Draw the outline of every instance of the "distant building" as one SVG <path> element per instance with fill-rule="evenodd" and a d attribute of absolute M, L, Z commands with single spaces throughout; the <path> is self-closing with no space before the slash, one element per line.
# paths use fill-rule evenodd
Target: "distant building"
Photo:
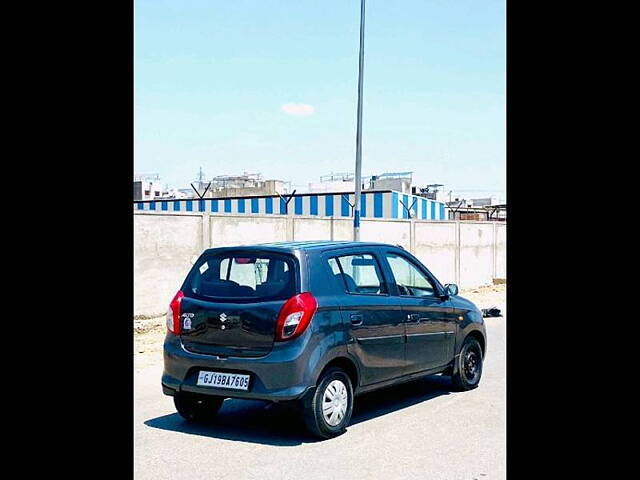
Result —
<path fill-rule="evenodd" d="M 161 197 L 167 193 L 167 189 L 162 187 L 160 178 L 158 174 L 140 174 L 134 176 L 133 189 L 133 193 L 134 201 L 143 200 L 151 200 Z"/>
<path fill-rule="evenodd" d="M 168 198 L 185 199 L 192 198 L 196 198 L 197 196 L 194 190 L 190 188 L 188 189 L 170 189 Z"/>
<path fill-rule="evenodd" d="M 261 173 L 253 174 L 245 172 L 243 175 L 222 175 L 214 177 L 208 182 L 197 182 L 195 185 L 201 195 L 204 193 L 203 198 L 222 198 L 248 196 L 267 195 L 284 194 L 289 193 L 289 183 L 281 180 L 273 179 L 263 180 Z"/>
<path fill-rule="evenodd" d="M 412 194 L 412 172 L 391 172 L 377 175 L 372 175 L 370 178 L 370 185 L 368 190 L 384 190 L 388 189 L 400 192 L 404 194 Z"/>
<path fill-rule="evenodd" d="M 507 207 L 506 203 L 486 205 L 475 205 L 464 199 L 458 199 L 455 201 L 447 202 L 448 220 L 477 221 L 506 221 L 507 217 Z"/>
<path fill-rule="evenodd" d="M 383 190 L 393 190 L 405 194 L 412 194 L 412 172 L 389 172 L 375 175 L 362 177 L 362 191 Z M 354 191 L 355 174 L 350 172 L 338 173 L 332 173 L 320 177 L 320 182 L 308 183 L 308 193 L 344 192 Z"/>
<path fill-rule="evenodd" d="M 412 186 L 412 194 L 424 197 L 434 201 L 442 202 L 446 202 L 448 196 L 443 190 L 439 188 L 445 186 L 442 184 L 430 184 L 425 187 Z"/>
<path fill-rule="evenodd" d="M 487 197 L 466 199 L 462 198 L 458 195 L 452 196 L 451 200 L 445 202 L 448 208 L 449 220 L 486 221 L 506 221 L 507 213 L 506 202 L 502 199 L 494 195 Z"/>
<path fill-rule="evenodd" d="M 471 206 L 478 207 L 483 207 L 487 206 L 496 205 L 504 202 L 500 202 L 497 196 L 490 196 L 492 197 L 480 198 L 470 199 L 469 202 Z"/>
<path fill-rule="evenodd" d="M 354 183 L 355 175 L 352 173 L 333 173 L 326 175 L 320 177 L 320 182 L 312 182 L 308 184 L 308 192 L 312 193 L 345 192 L 354 191 Z"/>
<path fill-rule="evenodd" d="M 308 186 L 308 193 L 345 192 L 354 191 L 354 183 L 353 179 L 350 181 L 339 181 L 341 180 L 323 182 L 309 183 Z"/>

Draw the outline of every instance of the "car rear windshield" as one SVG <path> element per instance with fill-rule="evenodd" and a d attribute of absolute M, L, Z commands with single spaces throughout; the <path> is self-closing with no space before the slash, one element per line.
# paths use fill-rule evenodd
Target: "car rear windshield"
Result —
<path fill-rule="evenodd" d="M 270 253 L 264 253 L 254 254 L 227 252 L 204 256 L 199 259 L 187 280 L 186 296 L 211 298 L 221 301 L 232 301 L 236 300 L 253 301 L 260 301 L 286 299 L 296 294 L 296 278 L 295 271 L 297 262 L 292 256 Z"/>

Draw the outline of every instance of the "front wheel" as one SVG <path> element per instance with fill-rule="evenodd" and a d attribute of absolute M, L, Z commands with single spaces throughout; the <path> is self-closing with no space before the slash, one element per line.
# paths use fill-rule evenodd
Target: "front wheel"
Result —
<path fill-rule="evenodd" d="M 452 377 L 452 381 L 456 389 L 463 391 L 474 389 L 478 386 L 481 377 L 483 364 L 482 350 L 479 341 L 472 337 L 467 337 L 464 342 L 457 360 L 457 371 Z"/>
<path fill-rule="evenodd" d="M 224 400 L 225 399 L 221 397 L 200 395 L 184 393 L 179 393 L 174 396 L 174 404 L 178 412 L 186 421 L 196 423 L 209 422 L 213 420 L 221 407 Z"/>
<path fill-rule="evenodd" d="M 322 438 L 330 438 L 344 433 L 350 421 L 353 409 L 353 388 L 349 377 L 341 368 L 331 368 L 322 375 L 316 390 L 303 407 L 303 417 L 308 430 L 313 434 Z"/>

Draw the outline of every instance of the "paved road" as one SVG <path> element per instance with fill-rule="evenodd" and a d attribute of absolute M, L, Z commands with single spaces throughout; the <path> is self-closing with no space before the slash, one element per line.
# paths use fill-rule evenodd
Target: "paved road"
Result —
<path fill-rule="evenodd" d="M 489 350 L 480 387 L 470 392 L 451 392 L 448 377 L 432 376 L 397 387 L 371 393 L 357 398 L 351 425 L 343 436 L 321 442 L 306 434 L 302 425 L 287 409 L 256 401 L 226 400 L 216 425 L 192 426 L 183 422 L 174 409 L 172 399 L 163 395 L 160 388 L 161 363 L 135 372 L 134 458 L 135 479 L 234 479 L 273 479 L 290 478 L 308 480 L 356 479 L 485 480 L 506 478 L 506 407 L 505 318 L 487 318 Z"/>

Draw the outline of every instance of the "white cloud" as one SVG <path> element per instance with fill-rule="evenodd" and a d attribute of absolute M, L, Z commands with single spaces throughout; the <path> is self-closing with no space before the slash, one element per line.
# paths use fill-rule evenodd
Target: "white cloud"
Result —
<path fill-rule="evenodd" d="M 281 110 L 286 113 L 290 115 L 299 116 L 308 116 L 313 114 L 315 109 L 312 105 L 310 105 L 299 103 L 289 103 L 282 105 Z"/>

